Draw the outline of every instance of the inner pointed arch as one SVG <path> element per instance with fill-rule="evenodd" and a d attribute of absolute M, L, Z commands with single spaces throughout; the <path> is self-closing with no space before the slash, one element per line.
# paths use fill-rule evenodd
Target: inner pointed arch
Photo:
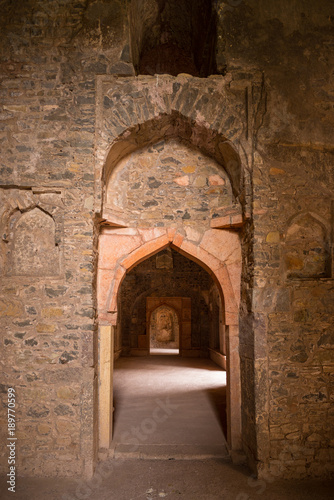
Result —
<path fill-rule="evenodd" d="M 240 157 L 233 144 L 222 134 L 216 130 L 211 128 L 205 123 L 193 120 L 187 117 L 174 109 L 170 114 L 159 114 L 158 116 L 143 123 L 134 125 L 121 134 L 113 143 L 110 148 L 105 163 L 103 177 L 103 181 L 106 186 L 113 170 L 118 163 L 126 156 L 141 148 L 150 146 L 162 140 L 167 140 L 176 139 L 187 146 L 194 148 L 213 159 L 226 171 L 231 183 L 234 196 L 242 202 L 241 196 L 242 188 L 242 174 Z"/>

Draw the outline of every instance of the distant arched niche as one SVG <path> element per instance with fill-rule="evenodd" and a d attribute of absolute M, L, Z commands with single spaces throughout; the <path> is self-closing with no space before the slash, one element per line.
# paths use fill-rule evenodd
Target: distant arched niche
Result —
<path fill-rule="evenodd" d="M 166 305 L 162 305 L 153 310 L 150 320 L 150 348 L 158 348 L 179 349 L 179 323 L 177 313 L 172 307 Z"/>
<path fill-rule="evenodd" d="M 14 275 L 52 276 L 59 274 L 59 250 L 55 240 L 55 224 L 53 218 L 42 210 L 36 207 L 29 211 L 24 213 L 17 218 L 17 212 L 13 217 L 11 223 L 11 234 L 10 249 L 8 263 L 8 270 L 7 274 Z"/>
<path fill-rule="evenodd" d="M 329 272 L 329 252 L 327 238 L 326 229 L 322 223 L 309 213 L 304 214 L 300 214 L 292 220 L 286 232 L 285 247 L 285 263 L 288 277 L 293 278 L 316 278 L 327 277 Z"/>

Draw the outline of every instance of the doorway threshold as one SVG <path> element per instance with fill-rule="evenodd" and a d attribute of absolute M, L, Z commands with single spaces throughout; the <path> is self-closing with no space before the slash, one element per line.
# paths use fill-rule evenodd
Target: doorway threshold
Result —
<path fill-rule="evenodd" d="M 150 355 L 180 355 L 180 353 L 179 349 L 175 349 L 159 348 L 150 348 Z"/>
<path fill-rule="evenodd" d="M 220 445 L 198 445 L 193 444 L 189 445 L 179 444 L 178 445 L 172 444 L 142 444 L 135 446 L 132 444 L 117 444 L 109 450 L 109 458 L 122 459 L 160 460 L 194 460 L 217 459 L 221 459 L 230 460 L 230 456 L 228 452 L 227 448 L 224 444 Z"/>

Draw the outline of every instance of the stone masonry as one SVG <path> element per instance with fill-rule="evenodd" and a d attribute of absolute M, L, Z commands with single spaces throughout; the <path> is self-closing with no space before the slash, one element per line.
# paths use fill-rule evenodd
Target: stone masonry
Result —
<path fill-rule="evenodd" d="M 172 253 L 193 277 L 174 297 L 189 298 L 198 273 L 202 273 L 202 305 L 208 320 L 203 343 L 194 333 L 194 342 L 226 356 L 228 383 L 228 441 L 233 451 L 243 449 L 250 467 L 260 476 L 291 477 L 328 477 L 334 471 L 333 346 L 333 226 L 334 222 L 333 113 L 333 3 L 329 0 L 252 0 L 204 2 L 196 0 L 190 14 L 184 0 L 161 2 L 160 17 L 157 0 L 76 0 L 5 0 L 1 1 L 0 85 L 0 210 L 1 430 L 1 443 L 7 439 L 6 403 L 8 387 L 14 387 L 17 395 L 17 474 L 43 476 L 92 475 L 99 456 L 99 326 L 116 328 L 116 351 L 126 348 L 120 335 L 124 291 L 143 268 L 150 270 L 158 256 Z M 2 448 L 0 466 L 5 475 L 8 469 L 6 450 Z M 157 298 L 174 293 L 171 286 L 168 293 L 159 288 Z M 137 313 L 144 323 L 143 310 Z"/>

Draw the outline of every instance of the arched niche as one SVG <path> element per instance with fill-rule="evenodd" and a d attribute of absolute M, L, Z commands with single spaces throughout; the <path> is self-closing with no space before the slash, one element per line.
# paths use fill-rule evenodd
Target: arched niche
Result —
<path fill-rule="evenodd" d="M 215 50 L 216 42 L 216 14 L 212 0 L 132 0 L 129 6 L 130 33 L 132 60 L 137 74 L 145 75 L 164 74 L 176 75 L 180 73 L 186 73 L 195 76 L 205 77 L 216 72 Z"/>
<path fill-rule="evenodd" d="M 231 184 L 233 195 L 242 204 L 244 204 L 243 183 L 242 170 L 240 158 L 232 143 L 223 135 L 219 133 L 215 130 L 204 125 L 196 122 L 176 111 L 173 111 L 169 114 L 162 114 L 157 117 L 131 127 L 124 133 L 114 140 L 108 152 L 104 166 L 102 178 L 104 186 L 108 186 L 110 177 L 113 171 L 122 160 L 141 148 L 148 148 L 163 141 L 167 142 L 173 140 L 177 141 L 185 146 L 196 150 L 212 159 L 224 169 L 228 176 Z"/>
<path fill-rule="evenodd" d="M 180 346 L 179 341 L 180 328 L 178 316 L 175 310 L 170 306 L 166 304 L 163 304 L 154 309 L 150 315 L 149 324 L 150 349 L 179 349 Z"/>
<path fill-rule="evenodd" d="M 288 278 L 323 278 L 329 276 L 330 270 L 330 256 L 326 226 L 315 216 L 309 213 L 298 214 L 298 215 L 292 219 L 286 231 L 284 251 L 284 257 L 286 270 Z"/>
<path fill-rule="evenodd" d="M 54 220 L 48 213 L 37 207 L 23 213 L 16 211 L 12 216 L 9 223 L 10 232 L 9 239 L 9 246 L 7 262 L 7 274 L 15 276 L 51 276 L 58 275 L 60 268 L 58 243 L 56 243 L 55 226 Z"/>
<path fill-rule="evenodd" d="M 107 217 L 115 217 L 123 220 L 125 225 L 132 227 L 139 227 L 150 223 L 151 225 L 190 224 L 210 227 L 210 220 L 216 217 L 224 208 L 232 206 L 235 202 L 229 177 L 224 169 L 213 159 L 195 148 L 189 146 L 175 139 L 163 140 L 135 151 L 121 159 L 112 171 L 106 186 L 104 207 Z"/>

